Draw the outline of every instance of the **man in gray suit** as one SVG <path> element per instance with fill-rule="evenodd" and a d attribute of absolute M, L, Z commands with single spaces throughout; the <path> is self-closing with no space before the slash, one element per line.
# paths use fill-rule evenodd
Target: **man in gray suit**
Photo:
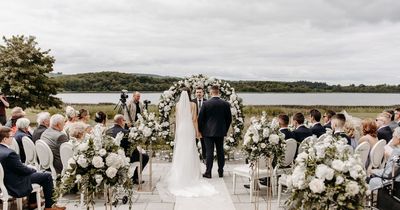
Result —
<path fill-rule="evenodd" d="M 57 174 L 60 174 L 63 168 L 60 156 L 60 148 L 61 144 L 67 142 L 68 140 L 66 134 L 62 132 L 64 128 L 64 118 L 63 116 L 59 114 L 54 114 L 50 119 L 50 127 L 43 132 L 41 136 L 41 140 L 43 140 L 50 148 L 53 154 L 53 164 Z"/>
<path fill-rule="evenodd" d="M 138 118 L 138 114 L 140 114 L 142 113 L 144 109 L 144 105 L 143 104 L 140 100 L 141 95 L 139 91 L 138 93 L 137 91 L 133 93 L 133 97 L 131 101 L 127 104 L 127 108 L 129 111 L 129 115 L 128 113 L 125 109 L 124 112 L 124 118 L 129 127 L 130 127 L 136 122 Z"/>

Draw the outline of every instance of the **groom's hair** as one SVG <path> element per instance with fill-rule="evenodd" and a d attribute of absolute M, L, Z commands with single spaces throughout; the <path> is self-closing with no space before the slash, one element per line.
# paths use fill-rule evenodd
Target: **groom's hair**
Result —
<path fill-rule="evenodd" d="M 219 93 L 219 86 L 217 85 L 213 85 L 212 87 L 211 85 L 210 92 L 213 94 L 218 95 Z"/>

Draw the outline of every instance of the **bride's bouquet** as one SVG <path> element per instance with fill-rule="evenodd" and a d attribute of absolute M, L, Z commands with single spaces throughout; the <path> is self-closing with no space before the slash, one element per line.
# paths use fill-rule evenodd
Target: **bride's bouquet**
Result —
<path fill-rule="evenodd" d="M 315 137 L 307 142 L 303 147 L 304 151 L 297 156 L 293 174 L 286 177 L 287 186 L 292 189 L 292 194 L 287 202 L 290 209 L 339 209 L 343 210 L 354 209 L 364 209 L 363 205 L 367 194 L 366 174 L 363 169 L 359 156 L 352 154 L 352 150 L 347 144 L 347 140 L 333 136 L 328 133 L 323 135 L 317 140 Z"/>
<path fill-rule="evenodd" d="M 134 175 L 134 168 L 130 166 L 129 159 L 125 155 L 124 150 L 120 148 L 119 144 L 123 136 L 122 132 L 115 138 L 105 135 L 96 137 L 92 136 L 85 142 L 75 145 L 73 149 L 74 153 L 73 157 L 68 160 L 68 167 L 65 172 L 61 177 L 56 186 L 55 193 L 55 198 L 58 199 L 62 195 L 70 191 L 74 186 L 78 187 L 79 191 L 83 192 L 85 196 L 84 204 L 88 207 L 93 206 L 95 202 L 95 194 L 105 191 L 107 187 L 113 191 L 120 189 L 122 189 L 127 192 L 130 205 L 132 204 L 131 199 L 133 192 L 133 185 L 131 177 Z M 95 145 L 94 141 L 101 139 L 101 146 Z"/>
<path fill-rule="evenodd" d="M 279 127 L 277 124 L 276 120 L 269 122 L 267 116 L 264 111 L 260 119 L 253 117 L 251 120 L 251 124 L 248 129 L 244 137 L 243 148 L 249 161 L 253 162 L 261 157 L 269 158 L 273 158 L 273 163 L 277 163 L 282 161 L 284 157 L 284 153 L 286 146 L 283 134 L 279 132 Z"/>

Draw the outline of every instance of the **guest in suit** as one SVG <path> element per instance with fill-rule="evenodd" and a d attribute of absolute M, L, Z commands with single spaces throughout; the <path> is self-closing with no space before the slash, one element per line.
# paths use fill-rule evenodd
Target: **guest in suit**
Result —
<path fill-rule="evenodd" d="M 335 112 L 331 110 L 327 110 L 323 116 L 324 126 L 322 126 L 326 129 L 332 129 L 331 122 L 332 117 L 336 114 Z"/>
<path fill-rule="evenodd" d="M 395 111 L 395 120 L 400 127 L 400 108 L 396 108 Z"/>
<path fill-rule="evenodd" d="M 20 152 L 20 158 L 23 163 L 25 163 L 26 157 L 22 141 L 22 138 L 26 136 L 30 138 L 28 139 L 32 139 L 32 136 L 30 132 L 29 131 L 29 127 L 30 123 L 29 119 L 25 118 L 19 118 L 16 123 L 17 130 L 14 137 L 18 144 Z"/>
<path fill-rule="evenodd" d="M 128 127 L 130 127 L 134 125 L 138 118 L 138 114 L 140 114 L 142 113 L 144 109 L 144 105 L 143 104 L 140 100 L 141 95 L 139 91 L 138 93 L 137 91 L 133 93 L 133 97 L 131 101 L 127 104 L 127 107 L 129 111 L 129 114 L 125 109 L 124 112 L 124 117 Z"/>
<path fill-rule="evenodd" d="M 334 136 L 339 137 L 346 138 L 348 146 L 349 145 L 351 145 L 351 140 L 349 136 L 345 133 L 344 128 L 346 122 L 346 118 L 344 114 L 338 113 L 333 116 L 331 120 L 332 129 L 334 133 Z"/>
<path fill-rule="evenodd" d="M 326 129 L 322 126 L 320 122 L 321 118 L 321 112 L 315 109 L 311 109 L 309 113 L 310 113 L 310 120 L 312 124 L 311 130 L 313 135 L 317 135 L 315 136 L 320 137 L 321 135 L 326 133 Z"/>
<path fill-rule="evenodd" d="M 392 132 L 393 132 L 395 128 L 399 127 L 398 123 L 395 120 L 395 111 L 390 109 L 388 110 L 386 110 L 382 113 L 388 113 L 386 114 L 390 115 L 390 119 L 389 126 L 391 128 Z"/>
<path fill-rule="evenodd" d="M 63 168 L 60 156 L 60 148 L 61 144 L 67 142 L 68 140 L 67 135 L 63 132 L 64 126 L 64 118 L 63 116 L 59 114 L 54 114 L 50 119 L 50 127 L 43 132 L 41 136 L 41 140 L 43 140 L 50 148 L 53 154 L 53 164 L 57 174 L 60 174 Z"/>
<path fill-rule="evenodd" d="M 4 172 L 4 184 L 7 189 L 8 193 L 12 196 L 18 198 L 29 196 L 33 190 L 31 184 L 39 184 L 42 188 L 44 193 L 45 201 L 45 210 L 64 210 L 65 207 L 54 206 L 54 201 L 52 197 L 53 191 L 53 181 L 50 173 L 36 172 L 36 170 L 23 165 L 19 157 L 15 152 L 15 151 L 9 148 L 12 143 L 12 134 L 10 128 L 1 126 L 0 129 L 0 161 L 2 165 Z M 30 198 L 28 203 L 32 203 L 28 206 L 31 208 L 35 208 L 35 201 Z"/>
<path fill-rule="evenodd" d="M 50 114 L 47 112 L 42 112 L 37 115 L 37 122 L 39 126 L 34 130 L 32 137 L 32 141 L 35 142 L 40 139 L 41 136 L 44 131 L 49 127 L 50 123 Z"/>
<path fill-rule="evenodd" d="M 207 101 L 204 97 L 204 91 L 202 87 L 197 87 L 195 92 L 196 98 L 192 100 L 196 105 L 197 114 L 199 114 L 202 106 L 205 101 Z M 202 149 L 201 157 L 204 163 L 205 163 L 206 159 L 206 148 L 204 140 L 204 138 L 200 137 L 196 139 L 197 144 L 200 140 L 201 146 L 201 151 Z"/>
<path fill-rule="evenodd" d="M 312 131 L 304 125 L 304 123 L 305 119 L 303 114 L 301 113 L 296 113 L 293 117 L 293 124 L 296 129 L 293 131 L 294 135 L 296 141 L 300 143 L 306 138 L 310 136 L 312 136 Z"/>
<path fill-rule="evenodd" d="M 377 135 L 379 140 L 384 139 L 385 139 L 387 143 L 392 139 L 392 131 L 389 126 L 390 120 L 390 115 L 386 113 L 380 113 L 376 119 L 376 124 L 378 128 L 378 133 Z"/>
<path fill-rule="evenodd" d="M 293 139 L 295 138 L 293 132 L 289 130 L 288 126 L 289 124 L 289 119 L 288 115 L 284 114 L 280 114 L 278 117 L 279 127 L 280 127 L 279 131 L 285 135 L 285 140 L 289 139 Z"/>
<path fill-rule="evenodd" d="M 124 116 L 120 114 L 116 114 L 114 118 L 114 126 L 110 128 L 110 129 L 106 131 L 106 134 L 111 136 L 115 138 L 117 134 L 121 132 L 125 134 L 129 134 L 129 130 L 124 128 L 126 122 Z M 142 170 L 144 169 L 147 164 L 149 160 L 149 156 L 143 152 L 141 148 L 139 147 L 135 148 L 130 156 L 130 160 L 131 162 L 135 162 L 140 160 L 140 157 L 139 150 L 141 150 L 142 156 Z M 124 137 L 121 141 L 120 145 L 124 150 L 126 154 L 126 156 L 129 156 L 128 152 L 130 147 L 131 147 L 131 143 L 128 141 L 127 137 Z M 134 184 L 139 184 L 137 168 L 134 173 L 133 180 Z"/>

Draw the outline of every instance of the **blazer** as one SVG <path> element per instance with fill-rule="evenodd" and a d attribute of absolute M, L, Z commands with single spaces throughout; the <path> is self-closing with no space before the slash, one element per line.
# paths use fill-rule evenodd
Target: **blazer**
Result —
<path fill-rule="evenodd" d="M 40 126 L 36 128 L 33 133 L 32 137 L 32 141 L 35 142 L 39 139 L 40 139 L 42 134 L 47 128 L 47 127 L 43 125 L 38 125 Z"/>
<path fill-rule="evenodd" d="M 20 198 L 29 195 L 32 191 L 31 180 L 30 175 L 36 172 L 35 170 L 26 166 L 22 163 L 20 158 L 15 152 L 15 151 L 0 143 L 0 161 L 3 167 L 4 173 L 4 184 L 7 189 L 9 194 L 14 197 Z"/>
<path fill-rule="evenodd" d="M 329 121 L 329 122 L 322 126 L 326 129 L 329 129 L 327 128 L 332 129 L 331 125 L 331 121 Z"/>
<path fill-rule="evenodd" d="M 196 104 L 196 111 L 198 115 L 200 111 L 198 105 L 199 107 L 198 100 L 197 98 L 194 99 L 190 102 L 192 102 Z M 203 104 L 201 105 L 204 105 L 204 102 L 208 100 L 204 98 L 203 98 L 202 102 Z"/>
<path fill-rule="evenodd" d="M 212 97 L 212 98 L 204 102 L 201 108 L 198 118 L 198 124 L 199 130 L 203 137 L 222 137 L 226 136 L 232 121 L 232 116 L 229 103 L 223 100 L 218 97 Z"/>
<path fill-rule="evenodd" d="M 290 139 L 295 139 L 294 133 L 287 128 L 283 128 L 279 130 L 279 131 L 285 135 L 285 140 Z"/>
<path fill-rule="evenodd" d="M 386 126 L 379 128 L 377 132 L 378 141 L 379 140 L 385 139 L 387 143 L 392 139 L 392 133 L 393 135 L 392 131 L 389 126 Z"/>
<path fill-rule="evenodd" d="M 132 99 L 127 105 L 127 109 L 129 110 L 131 118 L 128 114 L 125 109 L 124 112 L 124 118 L 126 121 L 127 122 L 132 124 L 136 122 L 137 121 L 136 116 L 136 111 L 137 113 L 136 106 L 136 105 Z M 140 113 L 142 113 L 144 109 L 144 106 L 142 102 L 140 100 L 139 103 Z M 132 118 L 132 122 L 131 120 Z"/>
<path fill-rule="evenodd" d="M 57 174 L 60 174 L 63 168 L 60 156 L 60 148 L 61 144 L 66 142 L 69 140 L 68 139 L 65 133 L 55 130 L 52 128 L 47 128 L 42 134 L 40 139 L 44 141 L 50 148 L 53 154 L 53 164 Z"/>
<path fill-rule="evenodd" d="M 30 137 L 28 138 L 32 139 L 32 135 L 28 132 L 28 133 L 23 132 L 22 130 L 18 129 L 17 132 L 16 132 L 14 137 L 18 144 L 20 152 L 19 154 L 20 156 L 21 162 L 25 163 L 26 157 L 24 149 L 22 142 L 22 138 L 25 136 Z"/>
<path fill-rule="evenodd" d="M 301 142 L 306 138 L 310 136 L 312 136 L 312 131 L 308 128 L 303 125 L 300 126 L 296 129 L 293 131 L 294 135 L 296 141 L 300 143 Z"/>
<path fill-rule="evenodd" d="M 315 125 L 310 128 L 312 132 L 312 134 L 317 136 L 318 137 L 319 137 L 324 134 L 326 133 L 326 128 L 321 125 L 320 123 L 316 123 Z"/>

